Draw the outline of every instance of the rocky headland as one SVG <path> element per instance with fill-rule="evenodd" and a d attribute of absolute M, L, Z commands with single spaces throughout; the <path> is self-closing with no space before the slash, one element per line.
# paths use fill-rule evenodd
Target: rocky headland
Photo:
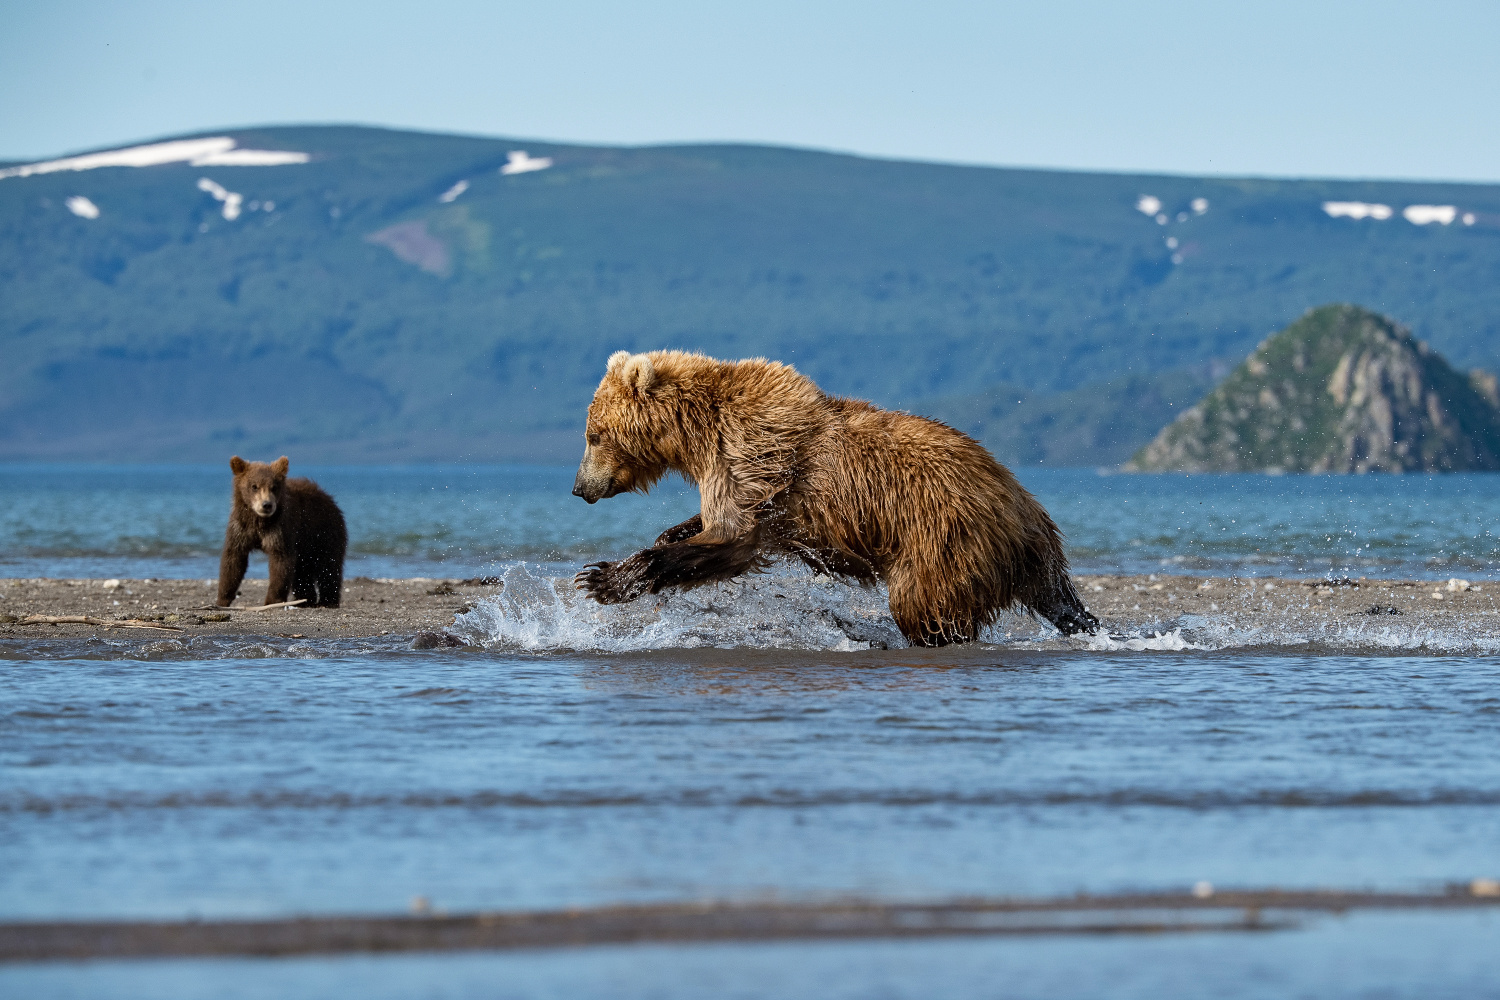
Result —
<path fill-rule="evenodd" d="M 1433 350 L 1390 319 L 1354 305 L 1340 304 L 1316 308 L 1265 341 L 1207 397 L 1186 411 L 1123 467 L 1129 471 L 1367 473 L 1487 471 L 1500 469 L 1500 392 L 1494 375 L 1482 371 L 1460 374 Z"/>

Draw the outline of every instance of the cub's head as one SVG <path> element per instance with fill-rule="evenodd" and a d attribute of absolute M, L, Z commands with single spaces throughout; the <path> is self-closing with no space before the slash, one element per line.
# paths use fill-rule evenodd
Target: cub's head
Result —
<path fill-rule="evenodd" d="M 648 490 L 669 468 L 671 442 L 676 441 L 673 387 L 655 362 L 665 357 L 619 351 L 609 358 L 607 369 L 587 413 L 585 450 L 572 493 L 591 503 L 623 492 Z"/>
<path fill-rule="evenodd" d="M 289 460 L 284 455 L 272 463 L 248 462 L 234 455 L 229 462 L 234 476 L 234 495 L 236 500 L 258 516 L 264 518 L 273 516 L 283 503 Z"/>

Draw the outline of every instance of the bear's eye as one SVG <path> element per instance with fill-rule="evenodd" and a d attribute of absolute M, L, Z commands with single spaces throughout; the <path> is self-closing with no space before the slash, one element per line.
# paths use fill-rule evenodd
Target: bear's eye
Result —
<path fill-rule="evenodd" d="M 591 432 L 586 436 L 587 443 L 591 446 L 595 446 L 599 445 L 602 439 L 602 435 L 597 432 Z"/>

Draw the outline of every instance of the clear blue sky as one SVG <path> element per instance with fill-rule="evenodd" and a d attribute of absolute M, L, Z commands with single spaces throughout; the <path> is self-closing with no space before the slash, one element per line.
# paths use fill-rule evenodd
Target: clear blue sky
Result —
<path fill-rule="evenodd" d="M 789 144 L 894 157 L 990 164 L 1190 173 L 1500 180 L 1500 3 L 1493 2 L 1084 2 L 756 2 L 551 0 L 525 4 L 472 0 L 210 3 L 150 0 L 116 3 L 53 0 L 5 5 L 0 29 L 0 159 L 32 159 L 197 130 L 265 123 L 349 122 L 594 143 L 737 141 Z"/>

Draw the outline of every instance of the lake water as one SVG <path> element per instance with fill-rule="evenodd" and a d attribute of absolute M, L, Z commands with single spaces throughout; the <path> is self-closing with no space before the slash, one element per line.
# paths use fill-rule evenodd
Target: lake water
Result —
<path fill-rule="evenodd" d="M 549 580 L 588 558 L 623 554 L 692 512 L 696 497 L 682 487 L 588 506 L 569 495 L 570 469 L 305 469 L 336 495 L 351 521 L 351 576 L 463 576 L 501 571 L 512 585 L 457 626 L 482 645 L 416 652 L 402 639 L 182 644 L 0 640 L 0 919 L 402 913 L 415 895 L 451 911 L 701 899 L 933 898 L 1182 888 L 1191 885 L 1432 889 L 1500 872 L 1500 657 L 1433 653 L 1434 643 L 1374 656 L 1364 647 L 1044 650 L 1002 642 L 945 650 L 851 650 L 820 618 L 870 597 L 791 573 L 680 605 L 666 628 L 621 620 L 564 649 L 528 639 L 582 627 L 568 608 L 548 607 Z M 320 996 L 926 997 L 931 996 L 1478 996 L 1500 981 L 1500 913 L 1327 916 L 1293 932 L 1178 937 L 645 946 L 505 954 L 0 965 L 0 995 L 173 997 Z M 1132 477 L 1052 470 L 1023 476 L 1067 532 L 1079 570 L 1496 578 L 1500 477 Z M 0 576 L 211 576 L 227 503 L 228 470 L 10 467 L 0 470 Z M 769 618 L 777 648 L 757 648 L 748 620 Z"/>
<path fill-rule="evenodd" d="M 1492 578 L 1500 572 L 1500 474 L 1398 476 L 1108 475 L 1089 470 L 1022 469 L 1022 482 L 1042 500 L 1066 535 L 1073 566 L 1079 572 L 1184 572 L 1212 574 L 1383 575 Z M 322 467 L 293 467 L 293 474 L 312 476 L 338 500 L 350 524 L 349 576 L 473 576 L 520 560 L 569 564 L 631 552 L 697 510 L 697 492 L 673 477 L 647 497 L 625 495 L 591 506 L 570 495 L 573 469 L 515 466 Z M 208 578 L 214 576 L 229 505 L 230 474 L 226 467 L 0 465 L 0 576 Z"/>

